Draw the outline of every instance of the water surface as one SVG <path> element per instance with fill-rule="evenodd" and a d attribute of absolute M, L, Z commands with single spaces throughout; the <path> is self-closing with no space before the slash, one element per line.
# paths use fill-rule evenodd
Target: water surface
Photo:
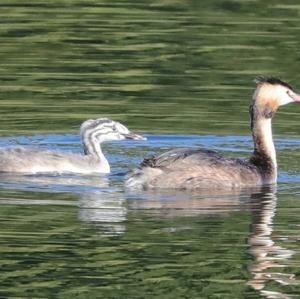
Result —
<path fill-rule="evenodd" d="M 0 297 L 6 298 L 296 298 L 300 295 L 299 278 L 299 193 L 300 106 L 282 107 L 273 121 L 279 168 L 279 182 L 277 187 L 228 192 L 134 192 L 123 189 L 124 172 L 139 163 L 144 156 L 172 148 L 185 146 L 210 148 L 237 157 L 246 157 L 252 150 L 248 119 L 248 105 L 254 89 L 253 79 L 258 75 L 274 75 L 286 80 L 300 91 L 300 77 L 298 67 L 300 42 L 299 29 L 299 3 L 295 0 L 283 4 L 277 0 L 262 1 L 130 0 L 107 1 L 75 0 L 50 1 L 34 0 L 29 3 L 19 0 L 5 0 L 0 2 L 0 105 L 1 129 L 0 146 L 6 147 L 18 145 L 81 152 L 78 130 L 81 122 L 89 118 L 108 117 L 123 122 L 134 131 L 144 133 L 149 140 L 138 142 L 116 142 L 105 145 L 104 149 L 113 169 L 109 176 L 58 175 L 54 174 L 30 175 L 0 174 Z"/>

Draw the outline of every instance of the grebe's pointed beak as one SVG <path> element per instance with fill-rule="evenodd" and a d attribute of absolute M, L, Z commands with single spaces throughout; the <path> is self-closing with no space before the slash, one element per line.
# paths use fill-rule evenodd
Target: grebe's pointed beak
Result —
<path fill-rule="evenodd" d="M 298 94 L 294 92 L 288 92 L 288 95 L 292 98 L 295 103 L 300 103 L 300 94 Z"/>
<path fill-rule="evenodd" d="M 147 138 L 141 135 L 140 135 L 133 133 L 129 132 L 131 133 L 125 134 L 124 133 L 124 137 L 127 139 L 134 140 L 147 140 Z"/>

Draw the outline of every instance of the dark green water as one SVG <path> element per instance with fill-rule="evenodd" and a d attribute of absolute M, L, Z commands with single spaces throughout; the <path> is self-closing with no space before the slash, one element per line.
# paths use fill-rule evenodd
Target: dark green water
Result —
<path fill-rule="evenodd" d="M 298 298 L 300 293 L 299 278 L 300 155 L 300 106 L 283 107 L 274 120 L 279 169 L 279 182 L 276 189 L 251 190 L 233 194 L 199 192 L 195 194 L 173 192 L 155 193 L 134 193 L 123 190 L 123 180 L 126 170 L 140 162 L 143 156 L 172 147 L 197 146 L 215 149 L 236 156 L 247 156 L 252 148 L 248 125 L 248 104 L 255 87 L 253 80 L 258 74 L 280 76 L 300 91 L 299 61 L 300 57 L 299 3 L 295 0 L 286 1 L 224 0 L 198 1 L 194 0 L 104 1 L 63 0 L 43 1 L 3 0 L 0 4 L 0 88 L 1 146 L 22 145 L 36 145 L 44 148 L 80 151 L 80 141 L 76 134 L 81 123 L 85 119 L 105 116 L 121 121 L 134 131 L 146 133 L 148 142 L 115 142 L 106 146 L 105 151 L 112 167 L 112 174 L 105 177 L 0 175 L 0 298 Z"/>

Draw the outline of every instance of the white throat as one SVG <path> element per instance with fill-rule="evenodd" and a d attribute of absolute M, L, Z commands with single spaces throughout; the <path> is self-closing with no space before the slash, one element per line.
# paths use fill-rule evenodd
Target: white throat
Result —
<path fill-rule="evenodd" d="M 93 136 L 85 135 L 82 139 L 83 144 L 85 152 L 86 155 L 94 160 L 95 163 L 100 164 L 99 167 L 101 167 L 102 170 L 103 168 L 103 173 L 109 173 L 110 171 L 110 166 L 102 151 L 101 146 L 99 141 L 95 140 L 94 140 Z"/>
<path fill-rule="evenodd" d="M 268 119 L 264 119 L 260 121 L 259 122 L 261 127 L 260 127 L 262 134 L 261 133 L 262 141 L 266 154 L 270 157 L 277 170 L 277 167 L 276 152 L 273 140 L 272 131 L 272 119 L 270 118 Z"/>
<path fill-rule="evenodd" d="M 276 181 L 277 175 L 277 167 L 276 152 L 273 140 L 272 133 L 272 120 L 271 118 L 265 119 L 267 118 L 263 118 L 256 120 L 253 129 L 253 134 L 255 146 L 255 151 L 264 157 L 264 159 L 270 159 L 271 162 L 273 166 L 273 181 Z"/>

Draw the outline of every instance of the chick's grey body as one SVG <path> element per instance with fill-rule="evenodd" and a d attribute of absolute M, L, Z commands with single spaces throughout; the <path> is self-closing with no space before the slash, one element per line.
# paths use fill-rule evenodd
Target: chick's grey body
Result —
<path fill-rule="evenodd" d="M 77 172 L 84 173 L 101 172 L 101 163 L 97 157 L 87 155 L 85 156 L 78 153 L 44 150 L 40 150 L 32 148 L 18 147 L 13 148 L 0 148 L 0 171 L 5 172 L 21 172 L 28 173 L 51 172 L 55 172 L 59 173 L 64 172 Z"/>
<path fill-rule="evenodd" d="M 272 129 L 271 122 L 272 118 L 279 106 L 295 102 L 300 102 L 300 95 L 295 93 L 290 85 L 276 78 L 261 78 L 257 79 L 257 87 L 254 93 L 250 108 L 251 129 L 254 143 L 254 149 L 252 154 L 248 160 L 244 160 L 226 157 L 213 151 L 197 149 L 175 149 L 145 160 L 141 163 L 140 167 L 130 172 L 127 177 L 126 184 L 127 187 L 137 189 L 170 188 L 174 189 L 223 188 L 239 188 L 256 186 L 264 184 L 272 184 L 276 183 L 277 177 L 277 171 L 276 152 L 272 137 Z"/>

